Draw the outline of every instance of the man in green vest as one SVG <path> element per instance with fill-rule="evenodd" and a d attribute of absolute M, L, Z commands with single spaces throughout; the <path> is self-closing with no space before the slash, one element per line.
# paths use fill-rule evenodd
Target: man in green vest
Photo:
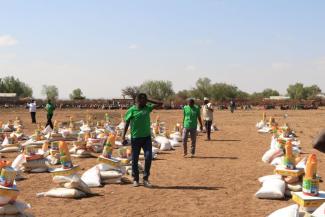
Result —
<path fill-rule="evenodd" d="M 196 148 L 197 130 L 197 125 L 199 120 L 200 126 L 200 130 L 202 131 L 203 130 L 203 126 L 200 112 L 200 108 L 197 104 L 196 106 L 195 103 L 194 99 L 189 99 L 188 104 L 189 105 L 184 106 L 183 111 L 183 139 L 184 157 L 186 157 L 188 153 L 187 152 L 187 142 L 189 134 L 190 134 L 191 142 L 191 158 L 194 157 Z"/>
<path fill-rule="evenodd" d="M 124 132 L 122 137 L 123 145 L 127 144 L 125 137 L 129 127 L 131 124 L 131 136 L 132 158 L 132 175 L 134 179 L 133 186 L 138 188 L 139 184 L 139 173 L 138 162 L 140 153 L 142 148 L 144 152 L 145 162 L 144 170 L 143 183 L 145 187 L 153 187 L 149 181 L 150 171 L 152 159 L 152 146 L 151 135 L 150 118 L 150 114 L 152 110 L 162 106 L 162 103 L 153 101 L 147 99 L 147 95 L 141 92 L 137 97 L 137 103 L 130 108 L 128 110 L 125 116 L 126 126 L 125 124 Z"/>

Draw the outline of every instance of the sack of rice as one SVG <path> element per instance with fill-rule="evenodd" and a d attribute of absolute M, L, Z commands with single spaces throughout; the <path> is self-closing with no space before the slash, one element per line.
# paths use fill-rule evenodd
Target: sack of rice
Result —
<path fill-rule="evenodd" d="M 120 178 L 116 178 L 112 179 L 108 179 L 102 180 L 102 184 L 118 184 L 122 183 L 122 179 Z"/>
<path fill-rule="evenodd" d="M 181 144 L 178 140 L 172 139 L 171 141 L 170 139 L 170 143 L 173 148 L 178 147 L 182 146 L 181 145 Z"/>
<path fill-rule="evenodd" d="M 325 215 L 325 203 L 323 203 L 319 208 L 312 213 L 312 217 L 324 217 Z"/>
<path fill-rule="evenodd" d="M 258 181 L 261 183 L 265 182 L 266 180 L 275 179 L 282 180 L 282 176 L 278 174 L 274 174 L 276 175 L 270 175 L 264 176 L 259 178 Z"/>
<path fill-rule="evenodd" d="M 299 209 L 298 205 L 293 205 L 286 207 L 278 210 L 270 214 L 268 217 L 299 217 Z"/>
<path fill-rule="evenodd" d="M 263 155 L 262 160 L 263 162 L 268 163 L 272 162 L 272 161 L 274 158 L 282 156 L 284 153 L 282 149 L 270 149 Z"/>
<path fill-rule="evenodd" d="M 37 171 L 37 170 L 34 169 L 39 169 L 38 171 L 41 171 L 42 168 L 44 172 L 45 171 L 49 170 L 48 169 L 48 163 L 46 158 L 42 158 L 44 159 L 34 160 L 26 161 L 26 162 L 22 164 L 23 168 L 24 171 L 31 172 L 33 170 Z"/>
<path fill-rule="evenodd" d="M 68 188 L 70 189 L 72 188 L 77 189 L 87 194 L 91 194 L 91 191 L 87 184 L 83 182 L 81 178 L 78 175 L 74 174 L 75 175 L 65 176 L 54 176 L 53 178 L 53 182 L 60 185 L 62 187 Z"/>
<path fill-rule="evenodd" d="M 0 153 L 7 153 L 18 152 L 19 151 L 19 147 L 7 147 L 2 149 L 1 148 Z"/>
<path fill-rule="evenodd" d="M 114 170 L 110 170 L 112 171 L 100 171 L 100 176 L 101 180 L 112 179 L 122 178 L 123 174 L 121 172 Z"/>
<path fill-rule="evenodd" d="M 93 187 L 100 187 L 101 185 L 100 175 L 100 171 L 97 166 L 95 166 L 91 168 L 84 173 L 81 178 L 83 182 L 87 184 L 90 188 Z"/>
<path fill-rule="evenodd" d="M 285 183 L 283 180 L 275 179 L 268 179 L 264 181 L 261 188 L 255 195 L 257 198 L 262 199 L 280 199 L 284 198 L 285 188 Z"/>
<path fill-rule="evenodd" d="M 154 140 L 158 143 L 160 144 L 160 150 L 165 151 L 171 150 L 172 148 L 172 147 L 169 140 L 168 139 L 168 138 L 161 136 L 156 136 Z"/>
<path fill-rule="evenodd" d="M 180 132 L 176 132 L 171 134 L 170 133 L 170 138 L 175 141 L 182 142 L 182 137 Z"/>
<path fill-rule="evenodd" d="M 25 210 L 31 208 L 30 204 L 28 204 L 18 201 L 15 202 L 11 204 L 7 204 L 3 206 L 0 207 L 0 215 L 3 216 L 9 216 L 13 215 L 15 216 L 21 214 L 23 214 Z"/>
<path fill-rule="evenodd" d="M 76 189 L 59 188 L 55 188 L 45 192 L 39 193 L 38 192 L 37 197 L 49 197 L 66 198 L 74 198 L 76 199 L 86 197 L 86 193 L 85 193 L 81 191 Z"/>

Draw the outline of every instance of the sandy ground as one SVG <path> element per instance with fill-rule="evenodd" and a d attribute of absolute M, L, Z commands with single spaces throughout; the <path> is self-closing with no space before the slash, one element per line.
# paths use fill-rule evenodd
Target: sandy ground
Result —
<path fill-rule="evenodd" d="M 25 174 L 27 179 L 19 182 L 18 186 L 21 191 L 19 199 L 28 202 L 33 206 L 30 212 L 36 216 L 160 216 L 254 216 L 258 217 L 265 216 L 275 210 L 294 203 L 290 200 L 259 200 L 254 197 L 255 192 L 260 188 L 257 178 L 264 175 L 272 174 L 273 168 L 261 161 L 262 154 L 269 148 L 271 135 L 267 134 L 262 135 L 257 133 L 255 127 L 256 122 L 261 119 L 262 111 L 252 110 L 254 111 L 236 111 L 233 115 L 228 111 L 217 111 L 215 115 L 217 125 L 221 130 L 213 134 L 213 141 L 209 142 L 204 141 L 205 135 L 200 135 L 198 140 L 197 157 L 193 159 L 183 159 L 181 148 L 159 154 L 158 160 L 153 161 L 151 181 L 156 186 L 152 189 L 134 188 L 129 185 L 106 185 L 105 187 L 92 189 L 100 195 L 79 200 L 46 198 L 37 198 L 36 193 L 46 191 L 53 187 L 50 174 Z M 319 174 L 325 178 L 325 155 L 316 151 L 312 150 L 311 143 L 316 134 L 325 127 L 325 109 L 314 111 L 267 111 L 267 115 L 273 115 L 281 123 L 288 122 L 296 131 L 301 140 L 304 153 L 317 153 L 319 158 Z M 35 127 L 30 124 L 29 113 L 25 110 L 0 110 L 0 120 L 4 121 L 19 116 L 25 124 L 27 132 L 31 133 Z M 85 118 L 87 113 L 102 118 L 107 111 L 63 110 L 56 112 L 54 119 L 61 120 L 67 120 L 70 115 L 77 119 Z M 170 127 L 182 119 L 180 111 L 154 111 L 153 118 L 159 115 Z M 75 164 L 79 164 L 84 171 L 96 164 L 96 158 L 91 159 L 75 160 Z M 119 122 L 120 116 L 120 111 L 109 111 L 115 122 Z M 36 116 L 41 122 L 45 123 L 45 115 L 42 111 Z M 8 159 L 12 159 L 18 154 L 3 154 Z M 288 118 L 284 120 L 284 113 L 288 113 Z M 325 189 L 325 184 L 321 182 L 321 189 Z"/>

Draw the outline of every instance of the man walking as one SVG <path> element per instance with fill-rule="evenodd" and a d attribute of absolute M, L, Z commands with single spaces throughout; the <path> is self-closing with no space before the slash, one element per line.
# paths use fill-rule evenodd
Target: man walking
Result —
<path fill-rule="evenodd" d="M 33 100 L 29 103 L 27 103 L 27 107 L 29 108 L 29 113 L 30 111 L 32 123 L 36 123 L 36 113 L 37 107 L 36 102 L 37 101 Z"/>
<path fill-rule="evenodd" d="M 202 112 L 203 118 L 205 125 L 207 136 L 207 140 L 210 141 L 211 139 L 211 128 L 213 121 L 213 107 L 211 103 L 209 102 L 209 98 L 205 97 L 204 98 L 204 104 L 202 108 Z"/>
<path fill-rule="evenodd" d="M 195 105 L 194 99 L 189 99 L 188 104 L 189 105 L 184 106 L 183 111 L 183 139 L 184 157 L 188 156 L 187 155 L 187 142 L 189 134 L 190 134 L 191 142 L 191 157 L 194 157 L 196 148 L 197 131 L 197 127 L 198 119 L 200 124 L 200 128 L 201 132 L 203 130 L 203 126 L 199 106 Z"/>
<path fill-rule="evenodd" d="M 153 101 L 147 99 L 147 94 L 141 93 L 137 96 L 137 100 L 136 104 L 129 108 L 125 116 L 126 123 L 124 131 L 122 138 L 123 142 L 123 146 L 127 144 L 125 137 L 130 124 L 131 126 L 131 136 L 132 158 L 132 175 L 134 179 L 133 184 L 134 188 L 139 186 L 139 173 L 138 162 L 140 153 L 142 148 L 144 152 L 145 162 L 144 170 L 143 183 L 145 187 L 153 187 L 149 181 L 150 171 L 152 159 L 152 144 L 151 137 L 150 118 L 150 114 L 152 110 L 162 106 L 162 103 Z"/>
<path fill-rule="evenodd" d="M 53 127 L 52 118 L 54 113 L 55 107 L 52 103 L 51 100 L 48 100 L 48 102 L 45 108 L 45 109 L 47 112 L 47 122 L 46 127 L 49 126 L 53 129 Z"/>

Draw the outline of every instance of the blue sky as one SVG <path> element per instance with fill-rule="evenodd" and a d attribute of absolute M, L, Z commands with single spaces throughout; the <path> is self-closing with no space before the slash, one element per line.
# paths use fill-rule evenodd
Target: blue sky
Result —
<path fill-rule="evenodd" d="M 210 77 L 213 81 L 231 83 L 248 92 L 260 91 L 269 87 L 277 89 L 284 93 L 288 85 L 297 82 L 302 82 L 307 85 L 317 84 L 325 91 L 325 12 L 325 1 L 279 0 L 266 1 L 256 0 L 125 0 L 118 1 L 101 0 L 0 0 L 0 76 L 13 75 L 30 84 L 34 90 L 34 96 L 41 97 L 41 85 L 46 84 L 53 84 L 59 87 L 61 98 L 67 98 L 72 89 L 80 87 L 87 97 L 97 98 L 118 97 L 122 88 L 128 85 L 137 85 L 146 80 L 164 79 L 173 81 L 175 90 L 193 87 L 198 77 Z"/>

